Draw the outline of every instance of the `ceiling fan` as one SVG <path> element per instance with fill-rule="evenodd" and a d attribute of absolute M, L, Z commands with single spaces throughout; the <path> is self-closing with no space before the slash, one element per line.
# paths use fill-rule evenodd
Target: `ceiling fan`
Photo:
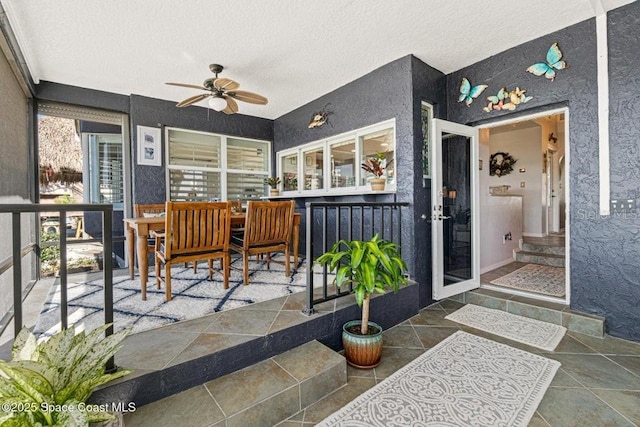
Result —
<path fill-rule="evenodd" d="M 209 92 L 197 95 L 184 99 L 175 106 L 180 107 L 186 107 L 201 101 L 209 97 L 208 106 L 217 111 L 221 111 L 227 114 L 235 114 L 238 110 L 238 105 L 236 100 L 255 104 L 264 105 L 268 104 L 268 99 L 258 94 L 252 92 L 241 90 L 237 90 L 240 85 L 236 81 L 226 78 L 219 78 L 218 74 L 225 68 L 221 65 L 212 63 L 209 67 L 216 77 L 206 79 L 201 86 L 189 84 L 167 82 L 166 84 L 169 85 L 205 90 Z"/>

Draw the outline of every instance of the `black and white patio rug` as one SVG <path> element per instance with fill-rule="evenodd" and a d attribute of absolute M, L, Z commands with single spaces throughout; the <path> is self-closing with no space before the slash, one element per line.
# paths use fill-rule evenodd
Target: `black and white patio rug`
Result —
<path fill-rule="evenodd" d="M 527 426 L 560 365 L 559 362 L 464 332 L 458 331 L 321 422 L 318 426 L 369 426 L 373 427 L 410 426 Z"/>
<path fill-rule="evenodd" d="M 157 290 L 155 274 L 150 273 L 147 285 L 147 301 L 142 300 L 138 274 L 132 281 L 128 276 L 118 276 L 113 278 L 114 304 L 114 330 L 132 327 L 132 333 L 139 332 L 182 320 L 197 318 L 212 313 L 239 307 L 303 291 L 306 287 L 306 264 L 302 258 L 297 266 L 291 263 L 291 277 L 286 277 L 283 265 L 272 263 L 269 271 L 265 261 L 250 260 L 250 285 L 244 286 L 242 276 L 242 259 L 233 258 L 228 290 L 223 288 L 222 275 L 214 273 L 213 280 L 209 282 L 206 264 L 201 264 L 198 269 L 198 273 L 194 274 L 192 266 L 175 265 L 171 268 L 173 301 L 165 301 L 164 287 Z M 68 284 L 68 312 L 69 324 L 76 324 L 76 329 L 81 328 L 90 330 L 104 323 L 104 303 L 103 280 L 95 280 Z M 58 278 L 52 287 L 41 312 L 34 330 L 35 335 L 49 336 L 60 330 L 60 287 Z"/>

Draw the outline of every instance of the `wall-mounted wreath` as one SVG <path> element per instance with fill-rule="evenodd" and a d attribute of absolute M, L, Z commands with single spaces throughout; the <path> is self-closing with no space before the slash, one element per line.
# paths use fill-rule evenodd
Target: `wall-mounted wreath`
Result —
<path fill-rule="evenodd" d="M 499 177 L 507 175 L 513 171 L 513 165 L 518 161 L 506 152 L 496 152 L 490 156 L 490 175 Z"/>

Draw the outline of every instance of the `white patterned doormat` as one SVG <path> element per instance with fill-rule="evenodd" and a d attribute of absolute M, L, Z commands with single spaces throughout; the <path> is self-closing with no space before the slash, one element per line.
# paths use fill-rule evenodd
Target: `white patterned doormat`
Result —
<path fill-rule="evenodd" d="M 265 261 L 249 260 L 250 284 L 246 286 L 243 283 L 241 258 L 233 258 L 228 290 L 223 288 L 222 275 L 214 273 L 212 282 L 208 278 L 208 270 L 205 263 L 199 266 L 198 273 L 194 274 L 192 266 L 173 265 L 171 271 L 173 300 L 166 302 L 164 288 L 157 289 L 155 274 L 150 273 L 147 285 L 147 301 L 142 301 L 139 274 L 132 280 L 127 276 L 114 276 L 113 281 L 114 305 L 114 331 L 130 327 L 133 333 L 142 331 L 183 320 L 198 318 L 209 314 L 300 292 L 306 290 L 306 264 L 302 258 L 297 266 L 291 263 L 291 277 L 286 277 L 283 265 L 271 263 L 271 269 L 267 270 Z M 76 324 L 76 329 L 90 330 L 104 323 L 104 301 L 103 282 L 101 278 L 97 280 L 73 283 L 69 279 L 68 288 L 68 312 L 69 324 Z M 35 335 L 49 336 L 60 330 L 60 283 L 58 278 L 52 287 L 40 314 L 34 330 Z M 318 278 L 314 283 L 321 283 Z M 276 256 L 276 260 L 284 258 Z"/>
<path fill-rule="evenodd" d="M 527 426 L 560 365 L 559 362 L 464 332 L 458 331 L 321 422 L 319 426 L 450 426 Z"/>
<path fill-rule="evenodd" d="M 528 264 L 506 275 L 491 281 L 490 284 L 547 295 L 559 297 L 564 297 L 566 285 L 565 278 L 565 268 L 534 264 Z"/>
<path fill-rule="evenodd" d="M 447 319 L 518 342 L 549 351 L 553 351 L 562 339 L 566 331 L 565 327 L 517 315 L 500 310 L 492 309 L 472 304 L 468 304 L 445 317 Z"/>

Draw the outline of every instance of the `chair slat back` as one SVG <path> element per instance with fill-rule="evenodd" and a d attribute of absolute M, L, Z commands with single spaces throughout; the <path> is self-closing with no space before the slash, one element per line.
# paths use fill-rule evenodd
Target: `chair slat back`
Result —
<path fill-rule="evenodd" d="M 161 214 L 165 212 L 166 207 L 165 203 L 161 203 L 157 204 L 134 204 L 134 212 L 135 218 L 141 218 L 145 217 L 145 214 L 155 214 L 153 215 Z"/>
<path fill-rule="evenodd" d="M 248 201 L 245 224 L 244 247 L 245 249 L 251 246 L 283 243 L 290 242 L 293 223 L 295 202 L 291 201 L 265 202 Z"/>
<path fill-rule="evenodd" d="M 228 251 L 229 247 L 231 216 L 231 202 L 167 202 L 166 221 L 166 254 L 168 258 L 176 255 L 199 252 L 221 251 Z"/>

